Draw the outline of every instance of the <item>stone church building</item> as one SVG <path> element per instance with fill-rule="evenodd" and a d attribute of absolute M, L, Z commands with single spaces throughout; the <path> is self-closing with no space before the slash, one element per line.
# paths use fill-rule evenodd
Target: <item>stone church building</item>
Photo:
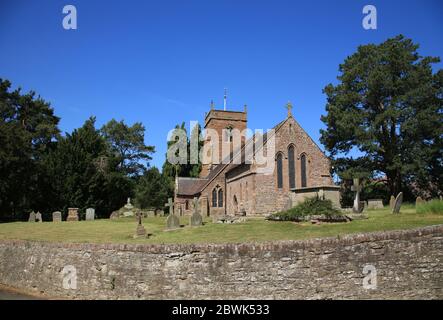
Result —
<path fill-rule="evenodd" d="M 247 110 L 239 111 L 216 110 L 211 104 L 211 110 L 205 114 L 204 128 L 216 130 L 219 141 L 218 145 L 219 151 L 215 158 L 203 163 L 199 178 L 176 177 L 175 185 L 174 208 L 176 214 L 181 215 L 193 213 L 193 199 L 198 198 L 200 208 L 203 215 L 265 215 L 290 208 L 307 197 L 317 196 L 330 199 L 339 207 L 339 187 L 334 185 L 330 171 L 330 161 L 294 118 L 291 111 L 292 107 L 289 102 L 287 106 L 288 111 L 287 117 L 275 126 L 271 132 L 263 133 L 263 153 L 274 162 L 270 173 L 263 173 L 256 162 L 245 161 L 245 151 L 249 143 L 253 143 L 254 137 L 247 139 L 242 137 L 239 147 L 231 146 L 231 158 L 227 161 L 222 161 L 221 143 L 233 143 L 226 135 L 227 130 L 237 129 L 241 131 L 247 128 Z M 205 139 L 203 149 L 213 151 L 209 139 Z M 267 146 L 272 139 L 274 155 L 267 155 L 267 151 L 272 149 Z M 254 156 L 258 148 L 254 147 Z M 217 149 L 217 143 L 212 147 Z"/>

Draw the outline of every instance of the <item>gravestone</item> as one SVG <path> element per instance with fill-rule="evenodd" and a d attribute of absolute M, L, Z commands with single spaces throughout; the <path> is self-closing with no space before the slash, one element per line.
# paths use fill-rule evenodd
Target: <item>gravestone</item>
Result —
<path fill-rule="evenodd" d="M 147 213 L 147 217 L 151 216 L 154 217 L 156 215 L 155 210 L 148 210 Z"/>
<path fill-rule="evenodd" d="M 118 211 L 113 211 L 115 212 L 112 212 L 109 218 L 109 219 L 114 220 L 119 219 L 120 216 Z"/>
<path fill-rule="evenodd" d="M 381 199 L 368 199 L 368 209 L 382 209 L 384 208 L 383 204 L 383 200 Z"/>
<path fill-rule="evenodd" d="M 416 199 L 416 206 L 424 203 L 425 202 L 419 195 Z"/>
<path fill-rule="evenodd" d="M 36 213 L 33 211 L 32 211 L 29 216 L 28 221 L 29 222 L 36 222 Z"/>
<path fill-rule="evenodd" d="M 356 192 L 356 193 L 353 206 L 353 212 L 357 213 L 361 213 L 363 211 L 364 207 L 362 205 L 360 201 L 360 193 L 362 189 L 361 185 L 360 184 L 360 179 L 358 178 L 354 178 L 353 181 L 353 185 L 351 188 L 352 191 Z"/>
<path fill-rule="evenodd" d="M 68 216 L 66 220 L 67 221 L 79 221 L 78 212 L 78 208 L 68 208 Z"/>
<path fill-rule="evenodd" d="M 89 208 L 87 209 L 86 210 L 86 220 L 94 220 L 95 218 L 95 209 L 93 208 Z"/>
<path fill-rule="evenodd" d="M 397 196 L 395 200 L 395 203 L 393 208 L 392 213 L 396 214 L 400 213 L 400 209 L 402 204 L 403 198 L 403 194 L 401 191 Z"/>
<path fill-rule="evenodd" d="M 42 222 L 42 216 L 40 212 L 37 212 L 36 217 L 36 221 L 38 222 Z"/>
<path fill-rule="evenodd" d="M 142 214 L 140 213 L 137 214 L 138 221 L 135 236 L 134 234 L 134 238 L 145 237 L 146 237 L 146 231 L 142 224 Z"/>
<path fill-rule="evenodd" d="M 62 220 L 62 216 L 60 211 L 56 211 L 52 213 L 53 222 L 61 222 Z"/>
<path fill-rule="evenodd" d="M 198 211 L 198 198 L 196 197 L 194 197 L 194 209 L 193 213 L 190 218 L 190 225 L 193 226 L 201 226 L 202 224 L 202 217 Z"/>
<path fill-rule="evenodd" d="M 389 205 L 391 210 L 392 209 L 394 208 L 395 201 L 395 197 L 392 195 L 391 194 Z"/>
<path fill-rule="evenodd" d="M 180 228 L 180 224 L 179 219 L 174 213 L 174 207 L 172 202 L 172 198 L 170 198 L 169 197 L 167 205 L 166 203 L 165 206 L 169 207 L 169 214 L 167 220 L 167 228 L 168 230 Z"/>

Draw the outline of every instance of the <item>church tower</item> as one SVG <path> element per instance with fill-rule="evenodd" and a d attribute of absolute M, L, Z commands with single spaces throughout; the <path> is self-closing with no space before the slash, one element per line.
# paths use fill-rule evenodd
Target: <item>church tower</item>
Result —
<path fill-rule="evenodd" d="M 242 134 L 247 127 L 247 115 L 246 104 L 243 111 L 230 111 L 226 110 L 226 95 L 225 93 L 224 106 L 224 110 L 220 110 L 214 109 L 214 105 L 212 101 L 210 111 L 205 114 L 205 138 L 203 148 L 205 154 L 203 155 L 204 159 L 200 176 L 202 178 L 206 177 L 214 166 L 221 163 L 224 157 L 222 147 L 226 151 L 227 147 L 232 152 L 234 147 L 236 147 L 233 137 L 231 134 L 234 129 Z M 245 138 L 243 134 L 241 137 L 241 146 L 243 146 L 245 142 Z M 217 134 L 211 136 L 211 132 Z"/>

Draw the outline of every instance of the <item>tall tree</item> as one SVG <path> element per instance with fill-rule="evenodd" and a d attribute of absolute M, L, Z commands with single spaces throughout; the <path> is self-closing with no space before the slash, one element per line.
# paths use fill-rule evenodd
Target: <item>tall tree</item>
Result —
<path fill-rule="evenodd" d="M 80 208 L 82 212 L 89 207 L 95 208 L 98 217 L 108 217 L 111 212 L 121 207 L 127 197 L 132 195 L 134 183 L 122 173 L 116 170 L 113 154 L 105 140 L 95 126 L 95 117 L 90 117 L 81 128 L 76 129 L 71 133 L 60 139 L 56 147 L 45 160 L 46 174 L 51 180 L 52 190 L 51 201 L 47 208 L 54 210 L 65 210 L 72 206 Z"/>
<path fill-rule="evenodd" d="M 433 73 L 432 64 L 441 61 L 436 57 L 421 57 L 417 51 L 418 45 L 400 35 L 377 45 L 372 44 L 361 46 L 339 66 L 338 85 L 329 84 L 323 89 L 327 96 L 326 114 L 321 119 L 326 125 L 326 130 L 321 130 L 321 140 L 339 168 L 356 169 L 355 164 L 373 173 L 384 173 L 387 177 L 390 193 L 397 194 L 404 186 L 405 182 L 423 183 L 434 194 L 443 191 L 443 178 L 442 174 L 443 160 L 442 154 L 443 146 L 443 69 Z M 354 159 L 349 156 L 355 148 L 361 155 Z"/>
<path fill-rule="evenodd" d="M 0 79 L 0 213 L 0 219 L 15 219 L 24 217 L 30 208 L 40 209 L 43 204 L 48 185 L 46 180 L 41 176 L 42 166 L 42 158 L 54 145 L 59 135 L 58 123 L 60 119 L 54 115 L 54 111 L 48 103 L 32 91 L 23 95 L 20 88 L 10 91 L 11 85 L 9 81 Z"/>
<path fill-rule="evenodd" d="M 155 147 L 146 145 L 144 141 L 145 129 L 143 125 L 138 122 L 131 126 L 126 125 L 123 120 L 119 122 L 113 119 L 102 127 L 101 131 L 113 152 L 115 152 L 118 166 L 122 172 L 131 176 L 141 174 L 145 168 L 145 167 L 142 161 L 146 162 L 152 159 L 151 156 L 155 151 Z"/>

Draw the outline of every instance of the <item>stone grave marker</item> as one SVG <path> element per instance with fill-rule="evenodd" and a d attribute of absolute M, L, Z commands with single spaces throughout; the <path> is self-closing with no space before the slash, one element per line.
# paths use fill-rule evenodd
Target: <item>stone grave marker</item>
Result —
<path fill-rule="evenodd" d="M 146 231 L 142 224 L 142 214 L 140 213 L 137 214 L 138 221 L 135 236 L 134 234 L 134 238 L 146 237 Z"/>
<path fill-rule="evenodd" d="M 33 211 L 32 211 L 29 216 L 28 221 L 29 222 L 36 222 L 36 213 Z"/>
<path fill-rule="evenodd" d="M 381 199 L 368 199 L 368 209 L 382 209 L 384 208 L 383 204 L 383 200 Z"/>
<path fill-rule="evenodd" d="M 392 210 L 392 213 L 396 214 L 400 213 L 400 209 L 402 204 L 403 198 L 403 194 L 401 191 L 397 196 L 395 200 L 395 202 L 394 206 Z"/>
<path fill-rule="evenodd" d="M 68 208 L 68 216 L 66 220 L 67 221 L 79 221 L 78 212 L 78 208 Z"/>
<path fill-rule="evenodd" d="M 416 206 L 417 206 L 424 203 L 425 202 L 419 195 L 416 199 Z"/>
<path fill-rule="evenodd" d="M 353 181 L 353 185 L 351 188 L 352 191 L 356 192 L 356 193 L 353 206 L 353 212 L 357 213 L 361 213 L 363 211 L 364 207 L 364 206 L 361 205 L 360 198 L 360 193 L 362 189 L 361 185 L 360 184 L 360 179 L 358 178 L 354 178 Z"/>
<path fill-rule="evenodd" d="M 194 208 L 193 213 L 190 218 L 190 225 L 193 226 L 200 226 L 203 224 L 202 217 L 198 211 L 198 198 L 196 197 L 194 197 Z"/>
<path fill-rule="evenodd" d="M 118 211 L 113 211 L 110 216 L 109 219 L 114 220 L 119 219 L 120 216 Z"/>
<path fill-rule="evenodd" d="M 37 222 L 42 222 L 42 216 L 40 212 L 37 212 L 36 217 L 35 215 L 36 221 Z"/>
<path fill-rule="evenodd" d="M 169 214 L 167 220 L 167 228 L 168 230 L 180 228 L 180 224 L 179 219 L 174 213 L 174 208 L 172 200 L 172 198 L 168 198 L 168 203 L 164 205 L 168 207 L 169 207 Z"/>
<path fill-rule="evenodd" d="M 391 210 L 392 209 L 394 208 L 395 201 L 395 197 L 392 195 L 391 194 L 389 205 Z"/>
<path fill-rule="evenodd" d="M 95 218 L 95 209 L 93 208 L 89 208 L 87 209 L 86 210 L 86 220 L 94 220 Z"/>
<path fill-rule="evenodd" d="M 62 220 L 62 216 L 60 211 L 56 211 L 52 213 L 53 222 L 61 222 Z"/>

